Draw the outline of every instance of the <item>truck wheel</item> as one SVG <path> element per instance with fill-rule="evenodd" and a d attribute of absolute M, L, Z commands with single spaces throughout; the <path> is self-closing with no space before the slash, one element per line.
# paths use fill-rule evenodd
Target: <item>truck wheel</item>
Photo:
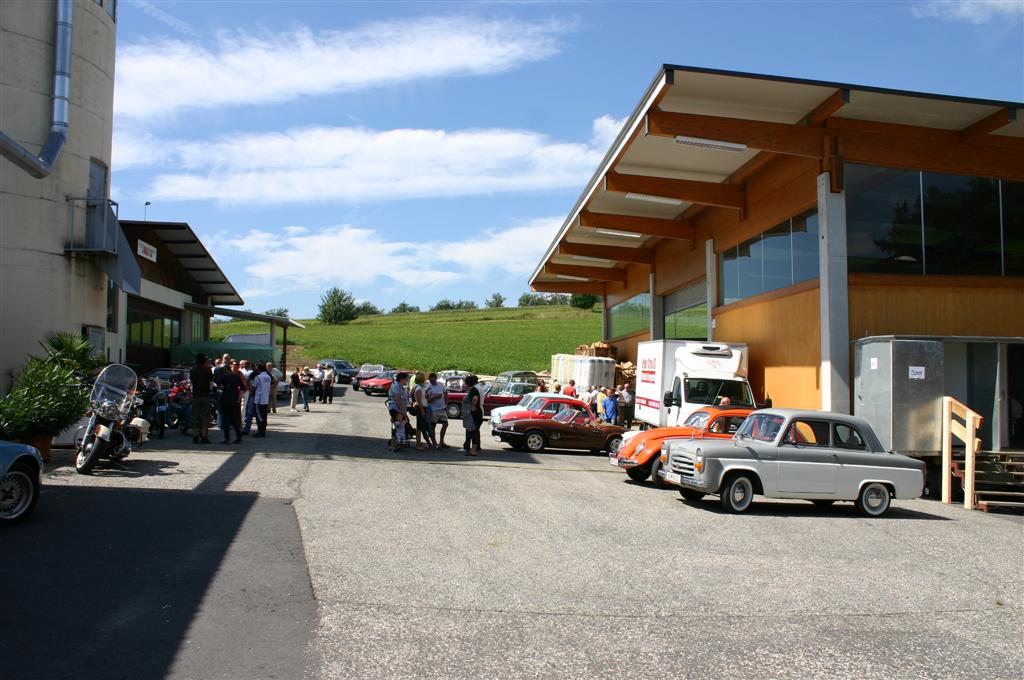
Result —
<path fill-rule="evenodd" d="M 881 483 L 877 482 L 873 482 L 863 486 L 856 502 L 858 510 L 864 515 L 868 517 L 878 517 L 884 514 L 889 509 L 891 502 L 891 493 L 888 487 Z"/>
<path fill-rule="evenodd" d="M 754 493 L 754 486 L 749 473 L 739 473 L 727 478 L 720 489 L 720 503 L 725 510 L 732 513 L 741 513 L 750 508 Z"/>
<path fill-rule="evenodd" d="M 683 499 L 689 502 L 697 502 L 703 499 L 706 494 L 692 489 L 680 488 L 679 492 Z"/>
<path fill-rule="evenodd" d="M 536 453 L 543 451 L 547 443 L 543 434 L 543 433 L 538 430 L 533 430 L 526 433 L 525 440 L 525 447 L 528 451 Z"/>
<path fill-rule="evenodd" d="M 457 403 L 451 403 L 446 406 L 446 410 L 447 416 L 451 419 L 456 419 L 461 417 L 461 404 Z"/>
<path fill-rule="evenodd" d="M 650 468 L 650 478 L 653 486 L 658 489 L 662 489 L 667 488 L 667 486 L 658 473 L 663 467 L 659 454 L 653 457 Z"/>

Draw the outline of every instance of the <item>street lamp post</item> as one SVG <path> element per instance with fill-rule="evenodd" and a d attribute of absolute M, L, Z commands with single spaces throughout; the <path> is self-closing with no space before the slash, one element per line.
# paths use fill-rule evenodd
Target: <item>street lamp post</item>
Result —
<path fill-rule="evenodd" d="M 144 221 L 148 221 L 148 208 L 151 204 L 151 202 L 150 201 L 146 201 L 144 205 Z"/>

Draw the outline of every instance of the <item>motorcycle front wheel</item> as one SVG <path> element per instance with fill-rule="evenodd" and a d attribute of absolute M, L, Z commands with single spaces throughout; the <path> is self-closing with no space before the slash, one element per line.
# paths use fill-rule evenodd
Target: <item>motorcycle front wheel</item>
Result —
<path fill-rule="evenodd" d="M 101 457 L 105 446 L 105 442 L 97 437 L 94 433 L 89 433 L 82 441 L 78 450 L 76 458 L 76 471 L 80 474 L 89 474 Z"/>

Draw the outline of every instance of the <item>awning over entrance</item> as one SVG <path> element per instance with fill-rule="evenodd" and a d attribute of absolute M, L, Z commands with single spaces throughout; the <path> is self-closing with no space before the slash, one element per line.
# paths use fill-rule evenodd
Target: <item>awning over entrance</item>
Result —
<path fill-rule="evenodd" d="M 844 163 L 858 163 L 1024 181 L 1024 103 L 992 101 L 680 66 L 664 65 L 633 112 L 531 276 L 530 285 L 537 291 L 604 294 L 608 283 L 625 283 L 628 264 L 652 265 L 654 243 L 665 238 L 697 242 L 696 215 L 709 208 L 736 211 L 742 221 L 747 209 L 744 181 L 780 155 L 818 160 L 822 172 L 830 172 L 833 192 L 842 189 Z"/>
<path fill-rule="evenodd" d="M 248 343 L 203 341 L 183 344 L 171 348 L 171 359 L 174 364 L 193 364 L 196 354 L 201 353 L 205 354 L 213 360 L 226 353 L 237 359 L 248 359 L 258 362 L 274 361 L 276 365 L 281 366 L 282 351 L 274 347 L 263 345 Z"/>

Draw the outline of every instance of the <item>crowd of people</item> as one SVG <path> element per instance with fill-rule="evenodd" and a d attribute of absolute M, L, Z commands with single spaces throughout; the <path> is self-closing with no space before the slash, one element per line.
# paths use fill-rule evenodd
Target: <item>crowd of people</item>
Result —
<path fill-rule="evenodd" d="M 329 365 L 319 364 L 312 370 L 307 366 L 302 368 L 294 367 L 288 378 L 291 391 L 290 409 L 293 413 L 298 411 L 298 403 L 301 398 L 304 411 L 309 412 L 309 402 L 311 393 L 314 403 L 333 403 L 333 388 L 336 381 L 336 376 L 333 366 Z"/>
<path fill-rule="evenodd" d="M 189 374 L 192 392 L 191 413 L 191 425 L 193 432 L 193 443 L 210 444 L 209 432 L 212 421 L 212 412 L 216 408 L 218 429 L 222 432 L 224 444 L 242 442 L 242 436 L 250 434 L 254 421 L 257 429 L 256 437 L 266 437 L 268 417 L 271 412 L 276 412 L 275 403 L 276 388 L 283 374 L 271 362 L 263 363 L 233 359 L 228 353 L 213 362 L 204 354 L 199 354 Z"/>
<path fill-rule="evenodd" d="M 448 424 L 446 388 L 435 373 L 418 372 L 414 374 L 401 372 L 396 375 L 387 395 L 387 407 L 390 415 L 391 435 L 388 446 L 389 450 L 398 451 L 411 444 L 414 438 L 416 450 L 451 448 L 445 441 Z M 483 409 L 482 394 L 477 386 L 478 379 L 474 374 L 464 377 L 466 393 L 463 399 L 462 416 L 467 435 L 459 451 L 472 456 L 478 455 L 481 449 L 480 430 L 483 420 Z"/>
<path fill-rule="evenodd" d="M 557 382 L 553 384 L 552 390 L 563 395 L 577 398 L 587 405 L 594 412 L 598 419 L 608 423 L 631 428 L 635 417 L 635 397 L 630 384 L 621 384 L 611 387 L 590 385 L 581 391 L 577 388 L 575 380 L 570 379 L 564 387 Z M 545 392 L 546 387 L 542 380 L 538 385 L 538 391 Z"/>

